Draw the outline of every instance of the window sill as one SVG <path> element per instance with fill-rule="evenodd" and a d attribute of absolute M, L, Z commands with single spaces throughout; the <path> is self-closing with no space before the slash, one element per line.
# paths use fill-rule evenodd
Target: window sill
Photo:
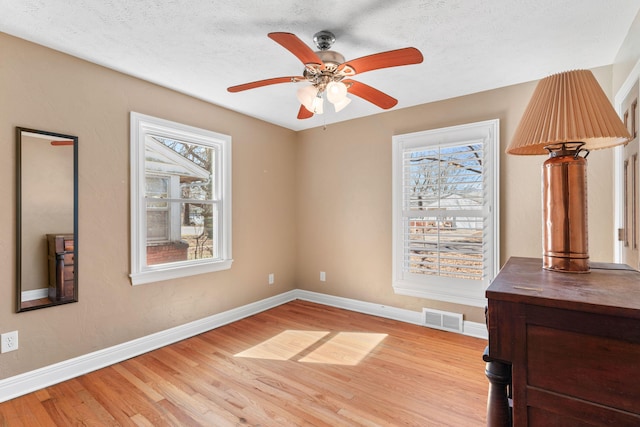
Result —
<path fill-rule="evenodd" d="M 166 267 L 161 269 L 144 271 L 130 274 L 131 283 L 135 286 L 138 285 L 185 277 L 230 269 L 234 260 L 230 259 L 228 260 L 224 260 L 196 265 L 177 266 L 168 268 Z"/>
<path fill-rule="evenodd" d="M 471 287 L 465 286 L 455 289 L 451 286 L 445 287 L 440 285 L 423 283 L 419 284 L 407 281 L 397 280 L 393 283 L 394 292 L 398 294 L 458 304 L 477 307 L 485 307 L 487 303 L 484 287 L 480 284 Z"/>

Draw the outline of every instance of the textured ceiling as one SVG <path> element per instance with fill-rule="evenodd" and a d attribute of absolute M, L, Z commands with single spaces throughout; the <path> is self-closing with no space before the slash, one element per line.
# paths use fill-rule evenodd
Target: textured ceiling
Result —
<path fill-rule="evenodd" d="M 397 109 L 538 79 L 557 72 L 579 68 L 591 68 L 612 63 L 640 7 L 639 0 L 408 0 L 400 1 L 378 0 L 273 1 L 257 0 L 0 0 L 0 31 L 46 46 L 293 130 L 299 130 L 379 113 L 383 110 L 357 97 L 339 114 L 325 107 L 325 113 L 306 120 L 296 119 L 299 106 L 295 90 L 304 83 L 285 83 L 238 93 L 227 93 L 226 87 L 256 80 L 301 74 L 303 67 L 296 57 L 268 37 L 270 31 L 292 32 L 314 49 L 313 34 L 321 30 L 332 30 L 338 39 L 332 49 L 343 54 L 347 60 L 383 51 L 412 46 L 421 50 L 425 59 L 421 64 L 378 70 L 357 75 L 355 79 L 375 87 L 398 99 Z"/>

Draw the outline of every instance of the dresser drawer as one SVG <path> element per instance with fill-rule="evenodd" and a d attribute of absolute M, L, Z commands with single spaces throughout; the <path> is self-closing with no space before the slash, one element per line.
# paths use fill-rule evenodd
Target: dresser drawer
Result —
<path fill-rule="evenodd" d="M 73 278 L 70 280 L 65 280 L 63 284 L 63 287 L 61 291 L 63 300 L 64 299 L 69 299 L 74 297 L 74 287 L 75 283 L 73 279 Z"/>
<path fill-rule="evenodd" d="M 75 266 L 73 265 L 65 265 L 63 270 L 64 272 L 64 279 L 65 281 L 69 281 L 69 280 L 73 281 L 75 272 Z"/>
<path fill-rule="evenodd" d="M 626 411 L 638 411 L 640 407 L 640 344 L 611 338 L 566 331 L 535 325 L 528 325 L 526 335 L 527 385 L 544 389 L 548 391 L 589 401 Z"/>
<path fill-rule="evenodd" d="M 66 265 L 73 265 L 75 256 L 74 253 L 65 253 L 63 257 L 65 266 Z"/>

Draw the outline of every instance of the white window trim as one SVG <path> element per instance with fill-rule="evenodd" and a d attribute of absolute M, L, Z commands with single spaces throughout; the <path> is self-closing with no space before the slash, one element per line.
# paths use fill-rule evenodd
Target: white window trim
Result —
<path fill-rule="evenodd" d="M 485 291 L 499 270 L 499 119 L 486 121 L 425 131 L 393 136 L 392 141 L 393 148 L 392 157 L 392 193 L 393 209 L 392 213 L 393 241 L 392 279 L 394 292 L 399 294 L 472 306 L 484 307 L 486 303 Z M 404 278 L 402 266 L 403 262 L 402 193 L 402 153 L 404 149 L 432 144 L 444 144 L 476 140 L 485 141 L 484 148 L 493 165 L 486 170 L 487 189 L 491 192 L 489 206 L 490 211 L 489 220 L 492 231 L 487 234 L 490 264 L 485 278 L 480 281 L 459 281 L 452 287 L 453 279 L 428 276 L 418 282 Z"/>
<path fill-rule="evenodd" d="M 150 116 L 134 112 L 130 114 L 131 195 L 131 272 L 130 276 L 132 285 L 137 285 L 230 269 L 233 262 L 232 255 L 232 238 L 231 161 L 231 137 L 226 135 Z M 146 266 L 146 215 L 144 199 L 145 177 L 144 163 L 145 157 L 145 137 L 149 134 L 163 136 L 182 141 L 217 147 L 222 167 L 219 188 L 222 206 L 219 230 L 221 242 L 219 258 L 214 260 L 195 260 L 183 265 L 161 265 Z"/>

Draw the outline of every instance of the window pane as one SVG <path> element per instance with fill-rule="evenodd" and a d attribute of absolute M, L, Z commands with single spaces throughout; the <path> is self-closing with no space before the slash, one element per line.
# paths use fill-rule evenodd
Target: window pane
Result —
<path fill-rule="evenodd" d="M 186 219 L 188 223 L 186 226 L 184 220 L 181 229 L 181 238 L 188 243 L 188 259 L 190 260 L 218 258 L 217 247 L 217 225 L 218 221 L 217 216 L 217 206 L 208 204 L 200 204 L 186 203 L 182 205 L 182 217 Z"/>
<path fill-rule="evenodd" d="M 404 270 L 409 273 L 482 280 L 484 255 L 483 244 L 483 144 L 465 144 L 457 146 L 443 146 L 425 147 L 404 153 L 404 183 L 403 188 L 405 209 L 408 217 L 405 221 L 405 253 Z"/>
<path fill-rule="evenodd" d="M 166 238 L 161 241 L 151 233 L 156 233 L 156 224 L 148 224 L 147 243 L 147 265 L 154 265 L 195 260 L 214 259 L 218 258 L 218 210 L 216 204 L 171 202 L 169 211 L 179 213 L 175 227 L 177 228 L 169 233 L 174 238 Z M 160 218 L 159 212 L 148 212 L 147 218 Z"/>
<path fill-rule="evenodd" d="M 213 169 L 216 151 L 214 148 L 163 137 L 154 136 L 147 138 L 145 158 L 147 217 L 147 265 L 154 265 L 194 260 L 213 259 L 218 258 L 217 219 L 217 208 L 212 202 L 213 191 L 215 187 Z M 159 198 L 167 201 L 158 202 Z"/>
<path fill-rule="evenodd" d="M 405 223 L 408 233 L 405 237 L 405 268 L 407 272 L 415 274 L 422 274 L 481 280 L 483 271 L 482 229 L 483 221 L 481 217 L 462 217 L 442 219 L 435 217 L 422 217 L 420 218 L 412 218 Z"/>
<path fill-rule="evenodd" d="M 452 147 L 425 149 L 417 151 L 406 151 L 404 159 L 404 180 L 405 208 L 415 210 L 450 209 L 454 210 L 462 206 L 466 209 L 481 210 L 483 201 L 483 170 L 482 159 L 483 153 L 481 144 L 474 144 Z"/>

